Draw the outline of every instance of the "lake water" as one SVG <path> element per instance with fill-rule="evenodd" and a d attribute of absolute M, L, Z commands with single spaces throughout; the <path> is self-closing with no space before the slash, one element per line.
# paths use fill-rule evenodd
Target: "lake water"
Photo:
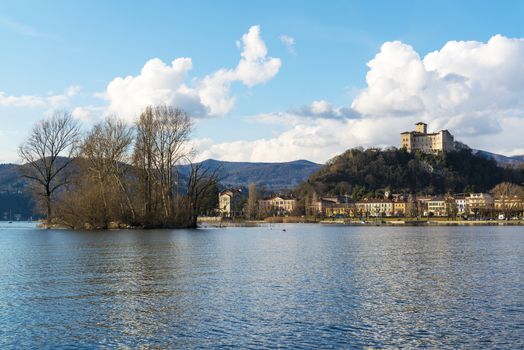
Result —
<path fill-rule="evenodd" d="M 311 225 L 284 225 L 268 227 L 185 230 L 81 232 L 61 230 L 39 230 L 30 225 L 0 223 L 0 348 L 207 348 L 226 347 L 259 348 L 289 347 L 298 348 L 388 348 L 409 347 L 450 348 L 524 348 L 524 227 L 426 227 L 422 228 L 354 227 Z"/>

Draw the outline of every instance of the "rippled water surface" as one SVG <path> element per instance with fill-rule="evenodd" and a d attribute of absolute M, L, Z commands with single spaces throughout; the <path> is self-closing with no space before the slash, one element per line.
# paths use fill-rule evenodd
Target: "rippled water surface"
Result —
<path fill-rule="evenodd" d="M 109 348 L 209 348 L 235 346 L 243 348 L 276 347 L 312 348 L 407 347 L 456 348 L 524 348 L 524 227 L 497 227 L 407 228 L 292 225 L 252 228 L 184 230 L 84 232 L 38 230 L 29 225 L 0 223 L 0 348 L 54 348 L 58 347 Z"/>

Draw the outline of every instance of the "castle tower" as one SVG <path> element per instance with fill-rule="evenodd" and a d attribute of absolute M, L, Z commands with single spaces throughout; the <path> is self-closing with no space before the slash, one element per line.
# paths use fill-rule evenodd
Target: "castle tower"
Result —
<path fill-rule="evenodd" d="M 415 131 L 419 133 L 426 134 L 427 134 L 427 124 L 422 122 L 418 122 L 416 125 Z"/>

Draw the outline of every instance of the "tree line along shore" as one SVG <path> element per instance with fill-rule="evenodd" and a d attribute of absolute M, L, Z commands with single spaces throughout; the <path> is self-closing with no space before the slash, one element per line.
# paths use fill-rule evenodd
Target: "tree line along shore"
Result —
<path fill-rule="evenodd" d="M 370 220 L 396 218 L 398 222 L 413 224 L 425 218 L 438 218 L 474 220 L 522 218 L 524 207 L 524 192 L 521 185 L 524 180 L 524 168 L 498 166 L 494 160 L 473 154 L 469 148 L 436 154 L 410 153 L 403 149 L 351 149 L 332 159 L 294 189 L 271 194 L 252 182 L 244 188 L 223 188 L 220 183 L 219 168 L 208 168 L 194 161 L 195 150 L 190 147 L 193 125 L 190 116 L 182 110 L 167 106 L 149 106 L 138 116 L 135 124 L 128 124 L 116 117 L 108 117 L 86 131 L 68 112 L 59 112 L 35 125 L 18 151 L 23 164 L 19 169 L 30 184 L 30 189 L 39 211 L 45 218 L 44 227 L 66 227 L 78 229 L 197 227 L 201 216 L 220 218 L 224 222 L 228 220 L 261 220 L 304 221 L 335 220 L 360 223 Z M 182 165 L 191 170 L 182 176 L 179 170 Z M 480 195 L 481 200 L 471 200 Z"/>

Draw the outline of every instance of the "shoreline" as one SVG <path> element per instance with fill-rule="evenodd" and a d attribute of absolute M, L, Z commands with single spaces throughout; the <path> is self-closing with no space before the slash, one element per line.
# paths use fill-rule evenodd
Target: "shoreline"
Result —
<path fill-rule="evenodd" d="M 310 220 L 294 218 L 289 219 L 284 217 L 279 220 L 253 220 L 239 220 L 235 221 L 207 220 L 203 219 L 199 221 L 199 227 L 212 227 L 216 228 L 229 227 L 257 227 L 275 224 L 314 224 L 325 225 L 348 226 L 376 226 L 399 227 L 427 227 L 450 226 L 524 226 L 524 220 L 408 220 L 348 220 L 338 219 Z"/>
<path fill-rule="evenodd" d="M 524 220 L 408 220 L 355 220 L 329 219 L 317 220 L 292 217 L 282 217 L 275 221 L 276 217 L 269 220 L 220 220 L 217 218 L 201 218 L 197 228 L 215 228 L 238 227 L 259 227 L 275 225 L 296 224 L 311 224 L 331 226 L 347 226 L 368 227 L 372 226 L 379 227 L 383 226 L 388 227 L 429 227 L 464 226 L 524 226 Z M 54 224 L 48 227 L 45 223 L 34 221 L 35 227 L 43 230 L 50 229 L 71 229 L 66 227 Z M 141 227 L 112 227 L 105 229 L 95 230 L 97 231 L 149 229 Z M 187 229 L 185 228 L 169 228 L 154 228 L 157 229 Z"/>

